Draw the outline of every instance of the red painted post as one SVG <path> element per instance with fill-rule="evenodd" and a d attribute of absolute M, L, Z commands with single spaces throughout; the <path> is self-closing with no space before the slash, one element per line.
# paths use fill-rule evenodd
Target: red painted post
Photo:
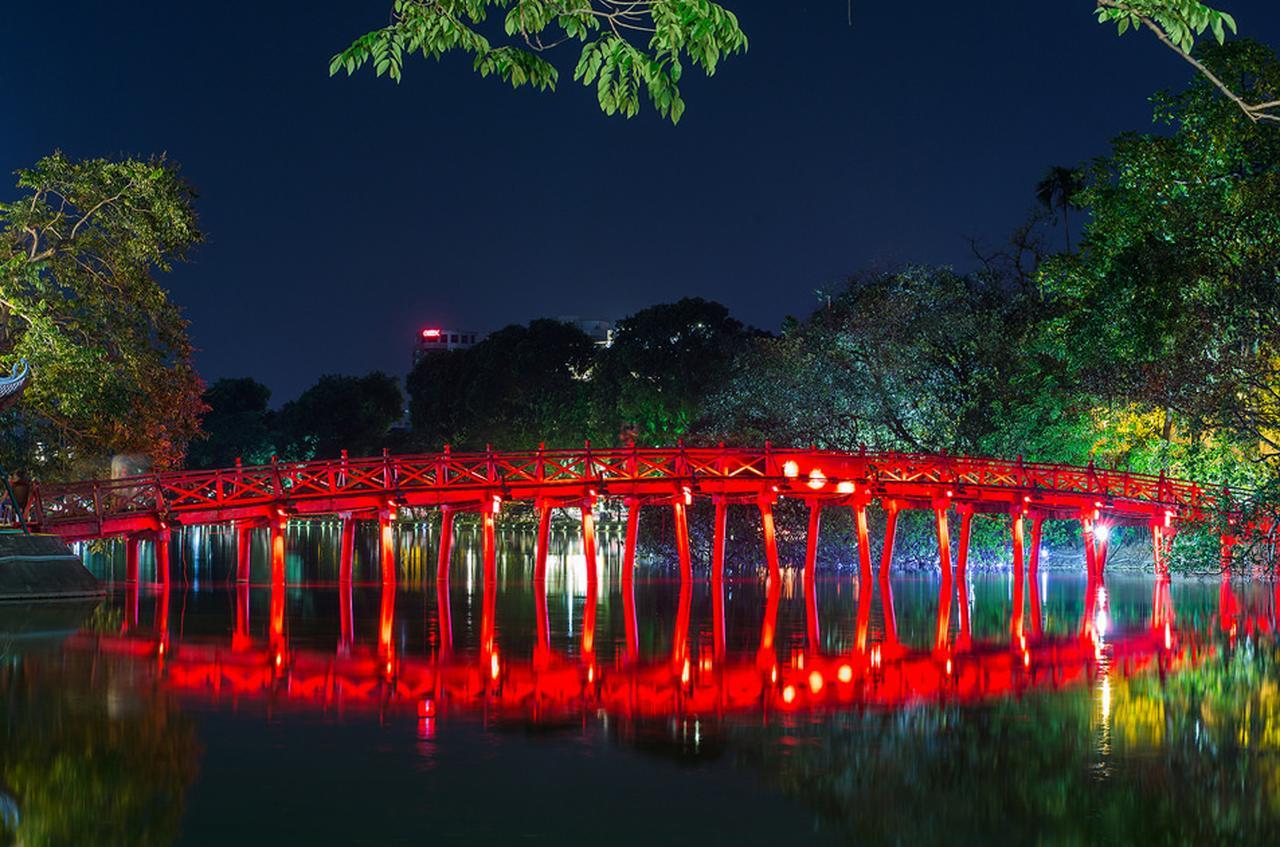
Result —
<path fill-rule="evenodd" d="M 1028 557 L 1028 579 L 1034 581 L 1037 577 L 1042 545 L 1043 516 L 1037 513 L 1032 513 L 1031 544 Z"/>
<path fill-rule="evenodd" d="M 1220 567 L 1224 574 L 1230 574 L 1232 566 L 1232 549 L 1236 542 L 1236 538 L 1225 534 L 1220 537 L 1221 551 Z"/>
<path fill-rule="evenodd" d="M 1013 602 L 1011 630 L 1014 640 L 1020 642 L 1025 633 L 1024 604 L 1024 567 L 1025 553 L 1024 520 L 1020 508 L 1016 507 L 1012 519 L 1013 565 Z"/>
<path fill-rule="evenodd" d="M 965 579 L 970 546 L 973 512 L 972 506 L 965 504 L 960 507 L 961 519 L 960 534 L 958 546 L 955 577 L 958 582 Z"/>
<path fill-rule="evenodd" d="M 269 536 L 271 555 L 271 578 L 273 585 L 278 582 L 283 585 L 285 578 L 285 535 L 287 523 L 284 519 L 276 518 L 269 522 Z"/>
<path fill-rule="evenodd" d="M 688 658 L 688 634 L 690 618 L 692 585 L 690 579 L 681 578 L 677 615 L 673 639 L 672 664 L 677 669 L 681 671 Z"/>
<path fill-rule="evenodd" d="M 683 495 L 678 495 L 673 503 L 675 537 L 680 569 L 681 584 L 689 582 L 692 578 L 692 571 L 686 505 Z"/>
<path fill-rule="evenodd" d="M 820 529 L 821 511 L 821 504 L 817 501 L 812 501 L 809 506 L 809 519 L 808 523 L 804 577 L 807 586 L 816 578 L 816 559 Z"/>
<path fill-rule="evenodd" d="M 1090 578 L 1098 576 L 1098 550 L 1095 544 L 1093 534 L 1094 520 L 1092 511 L 1086 511 L 1080 518 L 1080 534 L 1084 542 L 1084 556 L 1085 568 L 1088 572 Z"/>
<path fill-rule="evenodd" d="M 860 580 L 870 583 L 872 575 L 868 525 L 865 503 L 861 503 L 853 507 L 857 540 Z"/>
<path fill-rule="evenodd" d="M 949 633 L 950 613 L 954 590 L 952 572 L 951 550 L 947 511 L 949 507 L 949 501 L 935 501 L 934 508 L 940 563 L 941 579 L 935 646 L 939 651 L 947 648 Z"/>
<path fill-rule="evenodd" d="M 712 578 L 713 582 L 723 581 L 724 576 L 726 545 L 727 503 L 723 497 L 716 497 L 714 504 L 713 546 L 712 563 Z"/>
<path fill-rule="evenodd" d="M 340 561 L 339 576 L 340 583 L 349 585 L 353 579 L 354 567 L 355 521 L 351 514 L 346 514 L 341 517 Z"/>
<path fill-rule="evenodd" d="M 136 584 L 139 580 L 139 538 L 132 534 L 125 537 L 126 584 Z"/>
<path fill-rule="evenodd" d="M 868 564 L 868 570 L 859 578 L 857 614 L 855 633 L 855 642 L 858 652 L 865 653 L 868 645 L 873 587 L 873 583 Z"/>
<path fill-rule="evenodd" d="M 170 529 L 163 527 L 158 531 L 155 541 L 155 560 L 156 580 L 162 585 L 167 587 L 170 582 Z"/>
<path fill-rule="evenodd" d="M 437 562 L 437 591 L 441 590 L 440 585 L 447 594 L 453 541 L 453 524 L 454 518 L 453 511 L 450 507 L 446 506 L 440 509 L 441 515 L 441 523 Z"/>
<path fill-rule="evenodd" d="M 764 616 L 762 620 L 760 644 L 758 657 L 762 664 L 772 664 L 776 659 L 774 647 L 778 610 L 780 605 L 781 589 L 781 579 L 771 579 L 767 581 L 766 592 L 766 607 Z"/>
<path fill-rule="evenodd" d="M 581 513 L 583 552 L 586 569 L 588 592 L 594 588 L 598 579 L 598 568 L 596 548 L 596 537 L 594 517 L 594 499 L 589 497 L 584 499 L 580 507 Z"/>
<path fill-rule="evenodd" d="M 396 583 L 394 579 L 382 581 L 380 602 L 378 655 L 380 659 L 387 663 L 385 670 L 389 675 L 392 669 L 391 665 L 394 654 L 393 636 Z"/>
<path fill-rule="evenodd" d="M 598 601 L 598 580 L 588 578 L 586 595 L 584 599 L 581 646 L 583 659 L 589 664 L 594 661 L 594 640 L 596 624 Z"/>
<path fill-rule="evenodd" d="M 482 655 L 487 660 L 493 653 L 495 645 L 496 622 L 494 618 L 496 611 L 497 576 L 496 571 L 496 537 L 494 504 L 492 499 L 488 499 L 482 510 L 482 545 L 483 579 L 482 642 Z"/>
<path fill-rule="evenodd" d="M 780 564 L 777 551 L 774 521 L 771 500 L 760 499 L 759 508 L 761 514 L 765 552 L 768 567 L 769 579 L 774 583 L 778 583 L 781 577 L 780 572 Z"/>
<path fill-rule="evenodd" d="M 251 529 L 242 521 L 238 521 L 235 526 L 236 546 L 237 550 L 236 559 L 236 577 L 238 582 L 249 583 L 251 576 Z"/>
<path fill-rule="evenodd" d="M 379 523 L 379 549 L 381 566 L 380 573 L 382 582 L 394 584 L 397 578 L 395 556 L 395 531 L 394 522 L 395 514 L 393 510 L 380 510 L 378 515 Z"/>
<path fill-rule="evenodd" d="M 539 520 L 535 552 L 535 565 L 534 578 L 535 582 L 545 584 L 547 564 L 549 549 L 549 532 L 552 514 L 552 507 L 544 501 L 539 501 L 536 505 L 539 516 Z"/>
<path fill-rule="evenodd" d="M 891 563 L 896 534 L 896 529 L 899 507 L 896 501 L 888 500 L 881 502 L 886 513 L 886 526 L 879 573 L 879 577 L 883 581 L 887 580 L 891 572 Z"/>
<path fill-rule="evenodd" d="M 627 661 L 633 663 L 638 659 L 638 625 L 635 601 L 634 575 L 640 501 L 629 497 L 626 502 L 627 508 L 627 520 L 622 573 L 622 589 L 624 605 L 624 619 Z"/>

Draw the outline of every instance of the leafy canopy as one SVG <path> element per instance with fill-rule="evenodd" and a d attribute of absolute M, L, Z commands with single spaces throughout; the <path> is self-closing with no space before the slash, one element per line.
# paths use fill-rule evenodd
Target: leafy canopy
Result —
<path fill-rule="evenodd" d="M 18 412 L 4 429 L 12 440 L 7 460 L 21 466 L 34 462 L 51 470 L 70 471 L 72 463 L 93 464 L 115 452 L 143 452 L 162 467 L 180 464 L 188 441 L 199 429 L 202 385 L 192 366 L 186 322 L 156 279 L 202 240 L 193 206 L 194 193 L 165 158 L 74 161 L 57 152 L 18 172 L 19 198 L 0 205 L 0 356 L 8 364 L 22 357 L 30 361 L 34 376 Z"/>
<path fill-rule="evenodd" d="M 560 72 L 545 56 L 555 46 L 571 41 L 582 45 L 572 79 L 596 88 L 599 105 L 606 114 L 637 115 L 644 93 L 659 114 L 677 124 L 686 109 L 678 86 L 687 63 L 700 68 L 709 76 L 715 73 L 722 57 L 747 50 L 747 41 L 734 14 L 712 0 L 395 0 L 389 25 L 363 35 L 330 61 L 330 75 L 344 70 L 349 76 L 368 63 L 373 65 L 376 74 L 400 81 L 406 54 L 438 59 L 455 50 L 472 56 L 474 69 L 485 77 L 496 75 L 514 87 L 529 86 L 545 91 L 556 88 Z M 501 36 L 489 22 L 490 15 L 501 18 Z M 481 31 L 486 29 L 506 42 L 496 44 Z"/>

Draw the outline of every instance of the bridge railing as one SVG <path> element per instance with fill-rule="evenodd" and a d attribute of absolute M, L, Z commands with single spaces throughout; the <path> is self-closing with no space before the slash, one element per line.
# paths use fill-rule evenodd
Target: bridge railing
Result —
<path fill-rule="evenodd" d="M 827 481 L 849 480 L 862 485 L 906 484 L 1008 489 L 1094 495 L 1104 504 L 1109 498 L 1160 504 L 1172 509 L 1212 512 L 1234 509 L 1251 498 L 1247 490 L 1211 489 L 1189 481 L 1112 469 L 952 455 L 766 448 L 629 448 L 467 453 L 455 452 L 336 459 L 142 475 L 119 479 L 36 486 L 32 517 L 42 526 L 136 514 L 166 514 L 368 494 L 389 496 L 427 489 L 443 492 L 518 487 L 548 491 L 591 483 L 670 482 L 674 485 L 712 481 L 744 483 L 807 478 L 815 469 Z"/>

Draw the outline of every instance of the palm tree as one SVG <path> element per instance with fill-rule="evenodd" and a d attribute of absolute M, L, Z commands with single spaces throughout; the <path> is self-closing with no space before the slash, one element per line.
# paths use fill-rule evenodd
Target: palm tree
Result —
<path fill-rule="evenodd" d="M 1084 174 L 1075 169 L 1057 166 L 1050 169 L 1036 187 L 1036 197 L 1040 204 L 1051 211 L 1056 208 L 1061 210 L 1066 240 L 1066 248 L 1069 253 L 1071 247 L 1069 221 L 1069 210 L 1082 208 L 1072 200 L 1085 186 Z"/>

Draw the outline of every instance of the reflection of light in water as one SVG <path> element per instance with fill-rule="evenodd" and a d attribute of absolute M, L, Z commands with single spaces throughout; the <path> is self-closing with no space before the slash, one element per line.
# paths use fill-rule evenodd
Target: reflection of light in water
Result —
<path fill-rule="evenodd" d="M 1109 617 L 1105 608 L 1098 608 L 1095 614 L 1094 623 L 1095 633 L 1098 638 L 1104 638 L 1107 633 L 1109 622 Z"/>

